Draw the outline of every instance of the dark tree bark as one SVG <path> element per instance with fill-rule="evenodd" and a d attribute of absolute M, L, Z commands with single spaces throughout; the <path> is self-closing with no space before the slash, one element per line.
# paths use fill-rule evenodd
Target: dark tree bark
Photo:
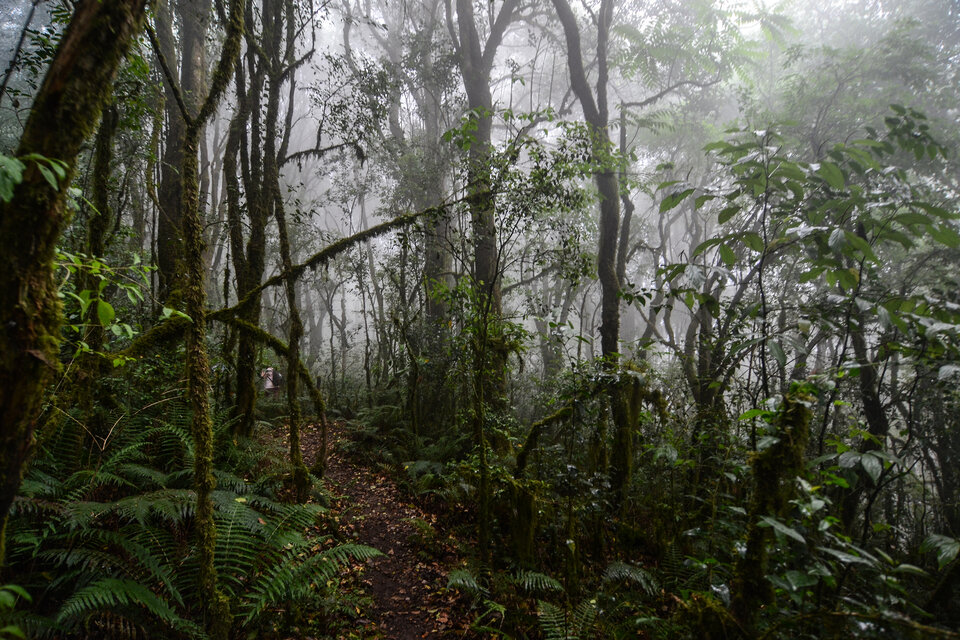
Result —
<path fill-rule="evenodd" d="M 167 128 L 158 196 L 160 207 L 157 232 L 158 299 L 166 301 L 178 280 L 178 271 L 184 252 L 182 197 L 183 177 L 180 173 L 184 151 L 186 123 L 170 86 L 165 84 Z M 180 71 L 179 86 L 183 102 L 195 111 L 198 107 L 203 89 L 206 63 L 205 40 L 210 11 L 210 0 L 176 0 L 176 10 L 180 18 Z M 161 53 L 172 70 L 178 67 L 177 51 L 173 37 L 173 7 L 165 2 L 158 12 L 156 32 Z"/>
<path fill-rule="evenodd" d="M 598 76 L 595 96 L 588 83 L 582 56 L 579 26 L 567 0 L 552 0 L 563 29 L 567 45 L 568 65 L 572 88 L 580 103 L 592 135 L 592 161 L 594 165 L 594 179 L 600 198 L 599 242 L 597 256 L 597 268 L 601 289 L 601 356 L 608 371 L 617 371 L 619 358 L 620 284 L 617 269 L 617 255 L 620 218 L 618 172 L 610 160 L 612 146 L 608 132 L 607 72 L 607 43 L 613 8 L 613 0 L 603 0 L 598 15 L 598 32 L 597 55 Z M 626 400 L 620 385 L 614 382 L 609 390 L 614 427 L 614 433 L 610 469 L 614 505 L 620 505 L 632 475 L 633 445 L 634 426 L 629 418 Z M 600 450 L 597 455 L 598 464 L 602 467 L 606 458 L 603 448 L 605 436 L 601 432 L 598 436 Z"/>
<path fill-rule="evenodd" d="M 286 156 L 286 145 L 283 141 L 278 152 L 276 137 L 276 126 L 281 88 L 287 75 L 293 84 L 292 69 L 294 62 L 295 39 L 294 8 L 291 0 L 286 0 L 276 14 L 276 22 L 267 29 L 268 25 L 264 24 L 268 51 L 268 55 L 272 55 L 269 85 L 267 117 L 268 135 L 265 140 L 264 167 L 265 190 L 269 193 L 278 227 L 282 265 L 286 274 L 285 289 L 289 318 L 287 365 L 287 398 L 290 457 L 295 494 L 298 500 L 305 501 L 308 496 L 311 480 L 303 460 L 300 442 L 300 434 L 302 415 L 298 394 L 300 377 L 294 374 L 300 361 L 300 350 L 303 328 L 296 293 L 297 276 L 293 272 L 289 231 L 282 197 L 278 161 L 278 155 Z M 285 26 L 286 46 L 281 58 L 281 29 Z M 284 131 L 284 140 L 288 139 L 288 131 Z M 293 110 L 293 102 L 287 108 Z"/>
<path fill-rule="evenodd" d="M 97 124 L 119 66 L 142 25 L 147 0 L 99 0 L 79 4 L 36 97 L 15 155 L 22 157 L 32 153 L 66 163 L 67 175 L 57 190 L 49 185 L 32 159 L 10 202 L 0 204 L 0 242 L 4 248 L 0 258 L 0 324 L 4 333 L 0 346 L 0 562 L 5 554 L 4 535 L 9 509 L 20 483 L 22 471 L 33 446 L 33 433 L 39 417 L 44 388 L 58 368 L 57 355 L 61 317 L 53 266 L 54 249 L 66 220 L 65 205 L 66 189 L 74 173 L 77 155 Z"/>
<path fill-rule="evenodd" d="M 473 112 L 478 125 L 469 152 L 468 181 L 474 254 L 473 277 L 481 297 L 481 305 L 488 322 L 498 322 L 502 314 L 500 271 L 502 267 L 497 244 L 494 197 L 491 191 L 490 168 L 493 103 L 490 87 L 490 76 L 495 56 L 508 26 L 514 20 L 518 0 L 505 0 L 492 24 L 486 42 L 481 43 L 472 0 L 456 0 L 457 13 L 458 57 L 468 101 L 467 107 Z M 484 365 L 485 387 L 485 402 L 497 402 L 504 394 L 506 354 L 502 349 L 492 348 L 488 354 L 490 362 Z"/>
<path fill-rule="evenodd" d="M 767 579 L 768 551 L 767 547 L 772 531 L 770 526 L 761 526 L 763 517 L 780 518 L 786 514 L 795 491 L 796 477 L 804 472 L 804 455 L 809 436 L 810 411 L 807 406 L 813 397 L 795 392 L 784 395 L 782 406 L 775 422 L 778 441 L 755 455 L 752 462 L 753 476 L 753 493 L 748 512 L 749 521 L 746 548 L 736 565 L 732 587 L 731 609 L 733 614 L 744 629 L 751 631 L 757 614 L 763 606 L 773 602 L 774 594 L 772 585 Z"/>
<path fill-rule="evenodd" d="M 102 295 L 98 278 L 93 274 L 85 271 L 78 280 L 78 289 L 91 291 L 94 302 L 89 305 L 85 320 L 88 328 L 83 337 L 91 352 L 82 355 L 76 375 L 75 384 L 77 403 L 83 413 L 88 432 L 96 438 L 103 438 L 105 434 L 103 409 L 95 407 L 95 398 L 99 397 L 100 385 L 99 378 L 105 362 L 99 354 L 103 351 L 105 340 L 105 330 L 100 321 L 97 304 Z M 119 112 L 114 104 L 104 110 L 101 124 L 95 139 L 92 187 L 92 206 L 88 213 L 86 252 L 90 257 L 101 258 L 106 254 L 107 237 L 113 218 L 109 201 L 110 166 L 113 155 L 114 138 L 119 122 Z"/>

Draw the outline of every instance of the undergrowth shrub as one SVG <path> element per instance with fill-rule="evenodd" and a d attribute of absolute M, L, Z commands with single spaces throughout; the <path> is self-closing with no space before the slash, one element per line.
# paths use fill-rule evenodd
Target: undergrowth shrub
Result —
<path fill-rule="evenodd" d="M 192 484 L 194 454 L 189 429 L 189 409 L 177 398 L 160 406 L 117 418 L 107 440 L 88 442 L 78 421 L 62 421 L 44 441 L 22 485 L 9 530 L 9 567 L 34 600 L 33 605 L 9 617 L 32 637 L 174 638 L 203 637 L 198 594 L 198 566 L 192 530 L 196 504 Z M 285 465 L 281 445 L 266 446 L 264 442 L 235 440 L 222 416 L 216 420 L 217 488 L 212 494 L 217 530 L 215 561 L 220 589 L 231 601 L 235 633 L 265 637 L 287 632 L 299 622 L 297 613 L 323 606 L 331 580 L 350 560 L 371 558 L 380 552 L 360 545 L 329 545 L 319 521 L 326 509 L 316 504 L 292 504 L 281 501 Z M 87 442 L 88 464 L 77 463 L 76 442 Z"/>

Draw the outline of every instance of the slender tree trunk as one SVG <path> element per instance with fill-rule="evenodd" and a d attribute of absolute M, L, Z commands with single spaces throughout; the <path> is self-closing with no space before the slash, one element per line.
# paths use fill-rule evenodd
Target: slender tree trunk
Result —
<path fill-rule="evenodd" d="M 226 91 L 240 48 L 244 22 L 243 15 L 244 0 L 231 0 L 227 36 L 207 95 L 195 116 L 183 113 L 186 122 L 181 173 L 184 250 L 184 277 L 179 286 L 187 315 L 191 318 L 187 334 L 186 355 L 187 392 L 192 411 L 191 430 L 194 446 L 194 487 L 197 502 L 195 520 L 199 569 L 198 590 L 208 635 L 218 640 L 228 637 L 231 618 L 229 602 L 217 587 L 217 577 L 214 561 L 216 534 L 211 494 L 216 485 L 213 473 L 213 428 L 209 403 L 211 387 L 210 370 L 206 341 L 206 299 L 203 228 L 199 186 L 199 144 L 204 125 L 213 114 Z"/>
<path fill-rule="evenodd" d="M 156 230 L 157 296 L 161 302 L 166 301 L 174 285 L 177 269 L 177 261 L 183 250 L 182 239 L 182 187 L 180 170 L 182 166 L 185 123 L 169 83 L 164 83 L 165 90 L 166 132 L 164 136 L 164 150 L 161 162 L 161 178 L 157 193 L 159 208 Z M 160 55 L 164 57 L 171 70 L 179 66 L 173 32 L 173 8 L 168 0 L 161 0 L 156 15 L 156 32 Z"/>
<path fill-rule="evenodd" d="M 603 0 L 597 17 L 598 49 L 598 76 L 595 96 L 587 81 L 582 58 L 580 35 L 576 19 L 567 0 L 552 0 L 563 28 L 567 44 L 568 64 L 572 88 L 583 108 L 585 120 L 592 133 L 592 161 L 594 165 L 594 179 L 600 198 L 600 212 L 597 268 L 601 291 L 601 355 L 606 369 L 611 372 L 617 372 L 619 359 L 620 295 L 620 281 L 617 270 L 617 257 L 620 217 L 620 208 L 617 170 L 609 162 L 611 146 L 608 129 L 607 81 L 607 40 L 613 12 L 613 0 Z M 616 381 L 612 381 L 609 390 L 614 431 L 610 474 L 615 509 L 621 505 L 632 476 L 633 444 L 634 425 L 630 419 L 623 387 Z"/>
<path fill-rule="evenodd" d="M 102 409 L 95 406 L 94 400 L 99 396 L 100 385 L 99 380 L 103 362 L 101 355 L 105 342 L 105 331 L 100 319 L 98 308 L 103 293 L 100 289 L 100 281 L 93 273 L 83 272 L 79 280 L 78 289 L 90 291 L 93 302 L 89 305 L 85 320 L 87 327 L 84 337 L 91 353 L 82 354 L 76 376 L 77 403 L 84 415 L 87 431 L 95 438 L 105 437 Z M 119 121 L 119 114 L 115 105 L 104 110 L 100 127 L 95 140 L 92 194 L 92 205 L 88 217 L 86 252 L 90 257 L 101 258 L 106 254 L 106 242 L 112 216 L 109 201 L 110 164 L 112 159 L 114 138 Z"/>

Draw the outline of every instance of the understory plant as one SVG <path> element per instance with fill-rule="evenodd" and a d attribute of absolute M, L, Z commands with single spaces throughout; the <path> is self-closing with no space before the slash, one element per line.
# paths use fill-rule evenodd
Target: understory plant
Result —
<path fill-rule="evenodd" d="M 197 596 L 198 564 L 193 532 L 196 502 L 191 486 L 194 456 L 187 408 L 178 397 L 160 405 L 116 418 L 107 440 L 91 444 L 77 419 L 65 419 L 52 425 L 23 484 L 9 532 L 10 548 L 9 567 L 33 597 L 32 605 L 8 616 L 31 637 L 102 637 L 106 638 L 205 637 Z M 321 612 L 337 573 L 351 560 L 375 557 L 380 552 L 361 545 L 332 543 L 322 525 L 325 508 L 314 503 L 294 504 L 283 500 L 282 452 L 263 442 L 232 439 L 227 420 L 217 419 L 217 488 L 212 494 L 217 532 L 215 558 L 219 587 L 230 601 L 233 633 L 266 638 L 288 632 L 312 613 Z"/>

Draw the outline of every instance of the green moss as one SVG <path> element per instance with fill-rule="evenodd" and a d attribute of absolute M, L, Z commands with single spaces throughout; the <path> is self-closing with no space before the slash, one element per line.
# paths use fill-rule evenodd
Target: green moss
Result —
<path fill-rule="evenodd" d="M 774 595 L 772 586 L 766 578 L 768 559 L 767 545 L 770 537 L 771 528 L 759 526 L 764 516 L 782 517 L 786 512 L 794 492 L 795 478 L 804 472 L 803 458 L 809 436 L 810 412 L 808 406 L 812 398 L 802 390 L 794 390 L 787 394 L 774 422 L 776 442 L 754 455 L 752 462 L 753 476 L 753 493 L 748 512 L 749 521 L 745 552 L 736 565 L 732 588 L 733 594 L 731 606 L 735 617 L 745 629 L 751 629 L 761 607 L 772 602 Z"/>

